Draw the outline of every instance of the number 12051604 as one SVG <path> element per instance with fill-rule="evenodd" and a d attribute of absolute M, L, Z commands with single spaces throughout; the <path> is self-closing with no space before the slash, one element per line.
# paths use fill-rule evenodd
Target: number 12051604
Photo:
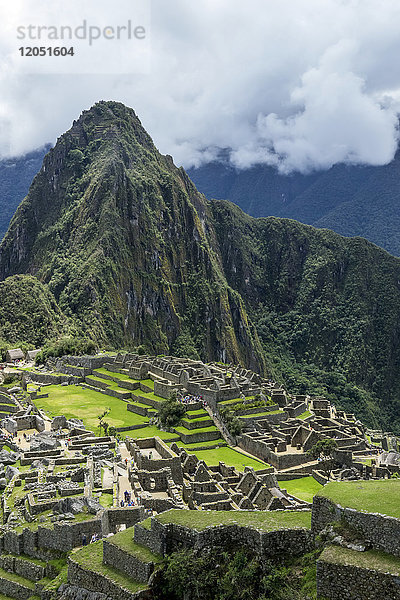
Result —
<path fill-rule="evenodd" d="M 74 56 L 74 47 L 48 47 L 42 46 L 40 47 L 20 47 L 19 50 L 21 56 L 29 57 L 48 56 L 53 56 L 57 57 L 62 56 Z"/>

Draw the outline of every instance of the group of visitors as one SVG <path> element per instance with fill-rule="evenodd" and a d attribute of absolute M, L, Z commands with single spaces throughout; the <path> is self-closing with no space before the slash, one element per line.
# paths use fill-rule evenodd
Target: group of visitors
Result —
<path fill-rule="evenodd" d="M 127 506 L 128 507 L 135 506 L 135 502 L 134 499 L 129 491 L 125 490 L 124 493 L 124 500 L 121 500 L 120 502 L 120 506 L 123 507 Z"/>
<path fill-rule="evenodd" d="M 91 544 L 96 542 L 100 540 L 101 538 L 100 534 L 96 533 L 92 533 L 94 534 L 92 535 L 89 543 Z M 87 544 L 87 537 L 85 533 L 83 533 L 82 536 L 82 546 L 86 546 Z"/>
<path fill-rule="evenodd" d="M 194 403 L 198 403 L 200 402 L 203 406 L 204 408 L 208 405 L 206 400 L 204 399 L 202 395 L 195 395 L 187 394 L 185 395 L 181 394 L 177 396 L 178 403 L 179 402 L 185 405 L 186 405 Z"/>

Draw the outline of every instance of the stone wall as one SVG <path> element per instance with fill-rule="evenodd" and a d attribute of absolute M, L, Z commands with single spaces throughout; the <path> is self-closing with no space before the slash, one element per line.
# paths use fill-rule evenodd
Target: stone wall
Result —
<path fill-rule="evenodd" d="M 114 600 L 134 600 L 151 598 L 149 591 L 145 590 L 141 592 L 134 593 L 118 585 L 104 574 L 93 571 L 86 567 L 84 569 L 75 559 L 74 554 L 71 554 L 68 560 L 68 583 L 93 592 L 99 592 L 111 597 Z"/>
<path fill-rule="evenodd" d="M 312 472 L 312 476 L 316 481 L 322 485 L 324 485 L 326 484 L 328 480 L 327 476 L 323 472 L 319 470 L 313 469 Z"/>
<path fill-rule="evenodd" d="M 308 460 L 304 453 L 298 454 L 286 454 L 275 452 L 268 445 L 265 440 L 254 438 L 249 435 L 245 434 L 238 436 L 237 440 L 239 447 L 255 456 L 261 460 L 270 464 L 280 470 L 301 465 L 308 461 Z"/>
<path fill-rule="evenodd" d="M 38 526 L 36 533 L 26 529 L 21 533 L 10 531 L 5 532 L 0 547 L 6 552 L 18 555 L 36 556 L 38 548 L 53 550 L 63 552 L 71 551 L 74 548 L 82 545 L 82 534 L 84 533 L 89 540 L 94 533 L 101 534 L 101 519 L 95 518 L 91 520 L 78 523 L 71 522 L 67 523 L 54 523 L 53 529 Z"/>
<path fill-rule="evenodd" d="M 58 385 L 62 383 L 67 383 L 68 385 L 72 385 L 83 381 L 83 377 L 76 377 L 72 375 L 56 375 L 48 373 L 42 373 L 30 371 L 26 371 L 23 375 L 23 381 L 25 381 L 29 378 L 35 383 L 43 384 L 47 384 Z"/>
<path fill-rule="evenodd" d="M 141 524 L 135 526 L 134 541 L 147 545 L 155 553 L 165 555 L 183 548 L 194 548 L 200 550 L 205 547 L 222 546 L 245 546 L 259 555 L 274 557 L 278 555 L 297 556 L 310 551 L 314 548 L 314 537 L 311 531 L 304 528 L 294 529 L 284 529 L 270 532 L 266 532 L 237 525 L 226 525 L 215 527 L 209 527 L 201 531 L 197 531 L 172 523 L 164 525 L 156 519 L 151 518 L 151 530 L 145 529 Z"/>
<path fill-rule="evenodd" d="M 130 507 L 126 508 L 113 508 L 105 511 L 105 515 L 108 520 L 108 525 L 109 531 L 115 531 L 117 526 L 118 525 L 125 524 L 127 528 L 131 527 L 146 518 L 144 508 L 140 507 Z"/>
<path fill-rule="evenodd" d="M 183 443 L 187 444 L 191 443 L 195 443 L 208 441 L 212 441 L 220 438 L 221 434 L 219 430 L 214 431 L 194 433 L 188 435 L 185 434 L 180 431 L 179 435 Z"/>
<path fill-rule="evenodd" d="M 134 555 L 129 553 L 112 543 L 112 541 L 104 540 L 103 543 L 103 562 L 108 565 L 124 573 L 135 580 L 143 583 L 147 583 L 154 569 L 154 562 L 144 562 Z"/>
<path fill-rule="evenodd" d="M 151 519 L 151 529 L 147 529 L 140 524 L 136 524 L 134 530 L 134 541 L 139 544 L 146 546 L 154 553 L 164 556 L 165 552 L 165 534 L 163 525 L 160 529 L 156 526 L 160 523 L 154 523 L 155 519 Z"/>
<path fill-rule="evenodd" d="M 142 416 L 147 416 L 150 408 L 149 406 L 147 407 L 138 406 L 137 404 L 127 404 L 127 410 L 134 413 L 138 414 Z"/>
<path fill-rule="evenodd" d="M 5 554 L 0 556 L 0 568 L 1 568 L 9 572 L 13 572 L 31 581 L 38 581 L 45 576 L 45 567 L 27 560 Z"/>
<path fill-rule="evenodd" d="M 21 584 L 6 578 L 0 576 L 0 587 L 1 593 L 5 596 L 19 600 L 26 600 L 32 596 L 34 592 L 34 587 L 31 589 Z"/>
<path fill-rule="evenodd" d="M 400 599 L 400 578 L 395 575 L 357 566 L 346 564 L 339 564 L 323 560 L 324 553 L 317 563 L 317 597 L 329 600 L 381 600 L 385 598 L 389 600 L 396 600 Z"/>
<path fill-rule="evenodd" d="M 313 501 L 312 516 L 312 531 L 316 534 L 320 533 L 330 522 L 344 520 L 361 533 L 362 537 L 368 540 L 374 548 L 396 556 L 400 556 L 400 520 L 395 518 L 375 513 L 363 513 L 349 508 L 345 508 L 335 504 L 327 498 L 315 496 Z"/>
<path fill-rule="evenodd" d="M 18 408 L 14 405 L 6 404 L 0 404 L 0 412 L 4 412 L 8 414 L 17 412 Z"/>

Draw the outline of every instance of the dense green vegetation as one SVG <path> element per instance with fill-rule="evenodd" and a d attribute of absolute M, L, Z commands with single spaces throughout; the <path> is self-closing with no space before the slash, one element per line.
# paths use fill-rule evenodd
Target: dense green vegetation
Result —
<path fill-rule="evenodd" d="M 65 336 L 53 341 L 48 341 L 43 347 L 40 352 L 36 357 L 36 363 L 41 364 L 45 362 L 50 357 L 59 357 L 68 355 L 72 355 L 95 354 L 96 346 L 94 341 L 89 339 L 77 336 Z"/>
<path fill-rule="evenodd" d="M 41 284 L 36 278 L 28 275 L 18 275 L 6 279 L 0 283 L 0 337 L 4 342 L 4 347 L 11 345 L 16 346 L 21 343 L 28 343 L 32 347 L 39 346 L 50 337 L 60 335 L 66 328 L 65 318 L 62 314 L 53 296 L 45 285 Z"/>
<path fill-rule="evenodd" d="M 183 170 L 158 153 L 133 111 L 116 102 L 100 102 L 80 117 L 46 157 L 44 166 L 17 212 L 0 247 L 0 279 L 20 273 L 35 275 L 39 281 L 32 303 L 33 318 L 25 314 L 24 301 L 10 321 L 9 293 L 0 298 L 0 325 L 4 342 L 24 339 L 26 343 L 42 343 L 45 335 L 53 348 L 55 340 L 67 334 L 117 348 L 140 348 L 140 352 L 186 354 L 194 358 L 239 363 L 283 382 L 291 393 L 321 394 L 370 425 L 400 431 L 400 288 L 400 261 L 362 239 L 349 240 L 327 230 L 317 230 L 297 222 L 275 218 L 253 219 L 227 201 L 208 202 L 196 190 Z M 5 281 L 24 290 L 27 279 L 15 277 Z"/>
<path fill-rule="evenodd" d="M 170 428 L 178 425 L 181 421 L 185 414 L 185 409 L 183 405 L 177 401 L 175 396 L 162 403 L 159 409 L 158 414 L 158 418 L 160 423 L 163 427 Z"/>
<path fill-rule="evenodd" d="M 400 153 L 397 153 L 393 161 L 387 165 L 375 167 L 337 164 L 327 171 L 319 171 L 304 175 L 299 173 L 281 174 L 273 167 L 262 165 L 244 170 L 237 170 L 229 166 L 223 155 L 220 161 L 189 170 L 189 174 L 199 190 L 209 198 L 227 199 L 237 204 L 247 213 L 255 217 L 273 216 L 294 219 L 313 226 L 332 229 L 341 235 L 350 236 L 362 236 L 382 247 L 396 256 L 400 256 L 400 219 L 399 208 L 400 180 Z"/>
<path fill-rule="evenodd" d="M 188 600 L 245 600 L 249 599 L 260 600 L 311 600 L 316 597 L 315 570 L 316 553 L 304 556 L 300 559 L 281 562 L 262 559 L 243 549 L 234 549 L 224 550 L 213 548 L 207 552 L 191 550 L 183 550 L 166 556 L 152 586 L 155 599 Z"/>
<path fill-rule="evenodd" d="M 13 215 L 19 204 L 27 194 L 29 187 L 34 177 L 40 169 L 44 156 L 50 147 L 48 145 L 22 156 L 13 158 L 0 160 L 0 241 L 6 233 L 9 223 Z"/>

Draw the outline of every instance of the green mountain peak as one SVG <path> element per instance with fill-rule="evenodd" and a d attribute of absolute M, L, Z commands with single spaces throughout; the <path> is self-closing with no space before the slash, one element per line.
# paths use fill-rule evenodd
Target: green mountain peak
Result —
<path fill-rule="evenodd" d="M 115 102 L 99 102 L 80 116 L 46 156 L 42 168 L 17 211 L 0 248 L 0 278 L 14 287 L 15 275 L 35 276 L 37 284 L 31 287 L 39 305 L 50 294 L 54 302 L 46 314 L 60 314 L 68 326 L 102 345 L 131 348 L 144 345 L 148 352 L 184 354 L 208 360 L 233 361 L 285 381 L 292 392 L 323 394 L 372 424 L 399 427 L 398 406 L 400 399 L 400 261 L 361 238 L 347 239 L 327 230 L 321 230 L 286 219 L 249 217 L 229 201 L 208 201 L 198 192 L 184 170 L 176 167 L 170 157 L 160 155 L 133 110 Z M 59 327 L 49 328 L 50 338 L 59 335 Z M 12 338 L 12 333 L 4 330 L 2 336 Z"/>

